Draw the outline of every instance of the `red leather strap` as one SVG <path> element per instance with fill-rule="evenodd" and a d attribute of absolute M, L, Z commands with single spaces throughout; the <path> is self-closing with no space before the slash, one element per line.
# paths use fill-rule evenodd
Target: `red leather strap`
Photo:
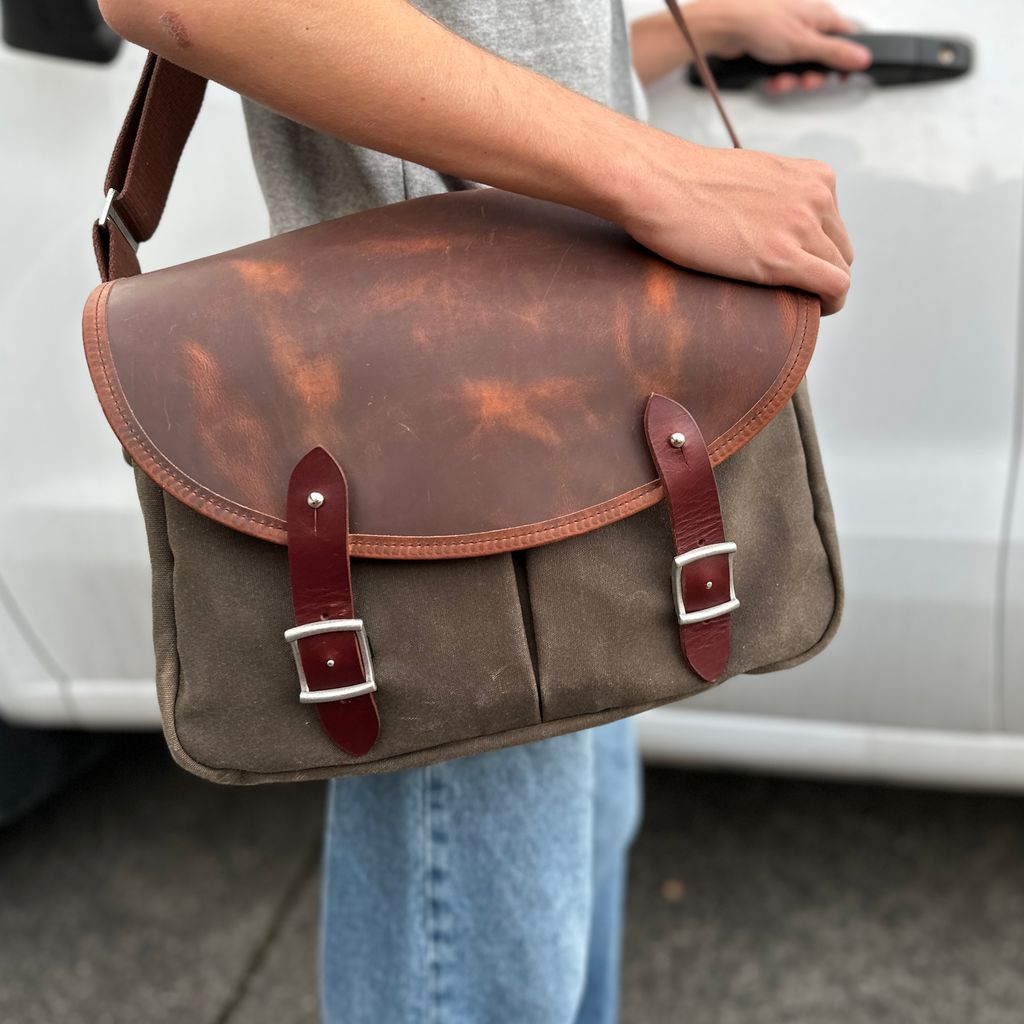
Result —
<path fill-rule="evenodd" d="M 662 395 L 651 394 L 645 413 L 645 430 L 648 446 L 660 476 L 669 509 L 677 556 L 726 541 L 717 486 L 704 440 L 694 419 L 682 405 Z M 684 656 L 698 676 L 711 683 L 724 673 L 729 658 L 731 615 L 726 612 L 703 621 L 680 626 L 680 642 Z M 717 553 L 694 561 L 682 568 L 682 594 L 684 611 L 689 615 L 730 604 L 732 596 L 730 556 Z"/>
<path fill-rule="evenodd" d="M 317 446 L 299 461 L 290 478 L 287 499 L 287 546 L 293 602 L 297 626 L 340 620 L 353 620 L 354 612 L 348 543 L 349 524 L 347 486 L 342 469 L 326 450 Z M 371 681 L 370 663 L 363 663 L 357 631 L 336 629 L 296 640 L 296 647 L 310 695 Z M 341 749 L 354 756 L 363 756 L 373 747 L 379 732 L 379 716 L 373 693 L 345 699 L 333 699 L 315 704 L 325 731 Z"/>

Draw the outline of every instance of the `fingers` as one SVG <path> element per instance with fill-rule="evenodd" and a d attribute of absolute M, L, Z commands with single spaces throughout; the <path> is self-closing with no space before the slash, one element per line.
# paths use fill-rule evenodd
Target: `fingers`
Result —
<path fill-rule="evenodd" d="M 820 219 L 820 227 L 824 237 L 821 241 L 829 246 L 826 251 L 822 251 L 816 246 L 812 246 L 812 250 L 822 257 L 832 259 L 833 249 L 842 262 L 842 269 L 848 271 L 853 259 L 853 248 L 845 225 L 839 212 L 835 172 L 828 165 L 817 162 L 815 166 L 815 172 L 819 185 L 827 186 L 828 192 L 820 191 L 815 205 Z"/>
<path fill-rule="evenodd" d="M 850 271 L 850 266 L 833 240 L 826 235 L 822 235 L 808 247 L 808 251 L 813 255 L 835 266 L 849 277 Z"/>
<path fill-rule="evenodd" d="M 837 312 L 843 307 L 850 284 L 850 274 L 831 262 L 811 253 L 804 253 L 794 268 L 798 281 L 798 286 L 820 297 L 822 306 L 822 315 L 828 315 Z"/>
<path fill-rule="evenodd" d="M 771 94 L 780 95 L 794 92 L 798 89 L 804 92 L 812 92 L 824 86 L 828 80 L 828 76 L 819 72 L 808 71 L 802 73 L 798 76 L 791 73 L 780 73 L 767 80 L 764 85 L 765 90 Z"/>
<path fill-rule="evenodd" d="M 794 287 L 816 294 L 821 298 L 823 316 L 842 309 L 851 281 L 850 266 L 839 246 L 826 234 L 821 231 L 816 231 L 799 246 L 795 246 L 785 258 L 763 279 L 763 283 Z"/>
<path fill-rule="evenodd" d="M 836 248 L 847 268 L 853 263 L 853 248 L 846 229 L 837 212 L 835 215 L 826 217 L 823 221 L 822 227 L 826 235 Z"/>
<path fill-rule="evenodd" d="M 800 84 L 800 80 L 797 75 L 789 73 L 781 73 L 772 77 L 765 82 L 764 87 L 767 92 L 778 95 L 790 93 L 796 90 Z"/>
<path fill-rule="evenodd" d="M 851 34 L 857 31 L 857 24 L 842 14 L 829 3 L 818 3 L 807 12 L 808 19 L 819 32 L 826 33 L 846 33 Z"/>
<path fill-rule="evenodd" d="M 853 71 L 862 70 L 870 66 L 872 59 L 871 51 L 867 48 L 851 41 L 833 36 L 825 35 L 818 31 L 810 30 L 804 35 L 800 45 L 800 59 L 820 62 L 839 71 Z"/>
<path fill-rule="evenodd" d="M 813 193 L 807 193 L 812 199 L 813 220 L 803 231 L 802 251 L 796 259 L 794 269 L 797 285 L 816 293 L 821 297 L 823 314 L 835 313 L 842 308 L 850 283 L 850 267 L 853 257 L 853 250 L 847 231 L 838 211 L 834 172 L 826 165 L 812 162 L 808 168 L 816 182 Z"/>

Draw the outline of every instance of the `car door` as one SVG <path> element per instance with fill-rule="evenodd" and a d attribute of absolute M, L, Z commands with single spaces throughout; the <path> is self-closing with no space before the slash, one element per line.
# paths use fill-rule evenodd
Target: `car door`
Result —
<path fill-rule="evenodd" d="M 727 94 L 726 101 L 745 147 L 826 161 L 837 170 L 840 202 L 857 252 L 847 309 L 824 322 L 809 379 L 844 552 L 847 599 L 845 621 L 834 643 L 819 659 L 789 673 L 741 678 L 687 703 L 686 709 L 737 712 L 765 719 L 813 719 L 861 725 L 982 733 L 1002 726 L 1003 716 L 999 636 L 1003 524 L 1014 446 L 1024 135 L 1020 129 L 1024 76 L 1017 45 L 1024 27 L 1024 7 L 996 0 L 965 6 L 948 0 L 849 0 L 842 9 L 870 30 L 967 37 L 975 44 L 972 73 L 947 82 L 872 89 L 856 79 L 809 96 L 770 99 L 752 90 Z M 727 145 L 708 96 L 675 75 L 649 90 L 652 123 L 696 142 Z M 658 0 L 627 5 L 632 16 L 659 9 Z"/>
<path fill-rule="evenodd" d="M 0 713 L 30 724 L 157 724 L 149 602 L 149 565 L 132 477 L 95 400 L 81 348 L 81 309 L 98 278 L 90 242 L 90 225 L 100 209 L 105 165 L 146 54 L 126 45 L 115 63 L 103 68 L 0 48 L 0 137 L 8 218 L 25 244 L 5 246 L 1 255 L 0 321 L 4 326 L 0 388 L 0 428 L 5 439 L 4 480 L 0 495 Z M 160 232 L 141 255 L 148 270 L 249 241 L 266 234 L 265 209 L 252 170 L 238 96 L 212 86 L 182 164 Z M 218 160 L 218 185 L 210 186 L 210 161 Z"/>

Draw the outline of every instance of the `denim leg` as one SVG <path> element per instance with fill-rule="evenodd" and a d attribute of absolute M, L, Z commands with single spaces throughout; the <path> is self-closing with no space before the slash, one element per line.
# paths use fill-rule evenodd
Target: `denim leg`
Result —
<path fill-rule="evenodd" d="M 618 1018 L 621 966 L 622 934 L 629 847 L 639 826 L 642 810 L 642 778 L 632 723 L 625 720 L 595 730 L 595 779 L 593 853 L 593 897 L 585 990 L 574 1024 L 613 1024 Z"/>
<path fill-rule="evenodd" d="M 617 930 L 617 913 L 596 912 L 595 898 L 619 906 L 621 887 L 609 897 L 610 886 L 595 887 L 595 870 L 606 861 L 620 863 L 631 826 L 620 813 L 617 840 L 597 844 L 602 770 L 606 747 L 595 730 L 401 773 L 335 781 L 329 788 L 321 940 L 321 987 L 324 1024 L 572 1024 L 590 986 L 591 946 L 597 932 L 606 966 L 596 973 L 614 986 L 616 948 L 606 937 Z M 586 1018 L 585 1024 L 614 1020 L 612 1016 Z"/>

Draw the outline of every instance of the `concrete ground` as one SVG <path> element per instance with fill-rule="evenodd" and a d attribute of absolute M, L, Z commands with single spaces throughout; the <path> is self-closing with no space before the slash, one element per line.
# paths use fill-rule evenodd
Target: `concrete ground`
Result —
<path fill-rule="evenodd" d="M 658 769 L 648 772 L 647 818 L 632 864 L 622 1024 L 1017 1024 L 1024 1019 L 1024 822 L 1021 799 L 839 785 Z M 170 764 L 158 737 L 125 738 L 101 764 L 26 819 L 0 833 L 0 1024 L 315 1024 L 315 943 L 321 791 L 317 785 L 231 789 L 195 781 Z"/>

